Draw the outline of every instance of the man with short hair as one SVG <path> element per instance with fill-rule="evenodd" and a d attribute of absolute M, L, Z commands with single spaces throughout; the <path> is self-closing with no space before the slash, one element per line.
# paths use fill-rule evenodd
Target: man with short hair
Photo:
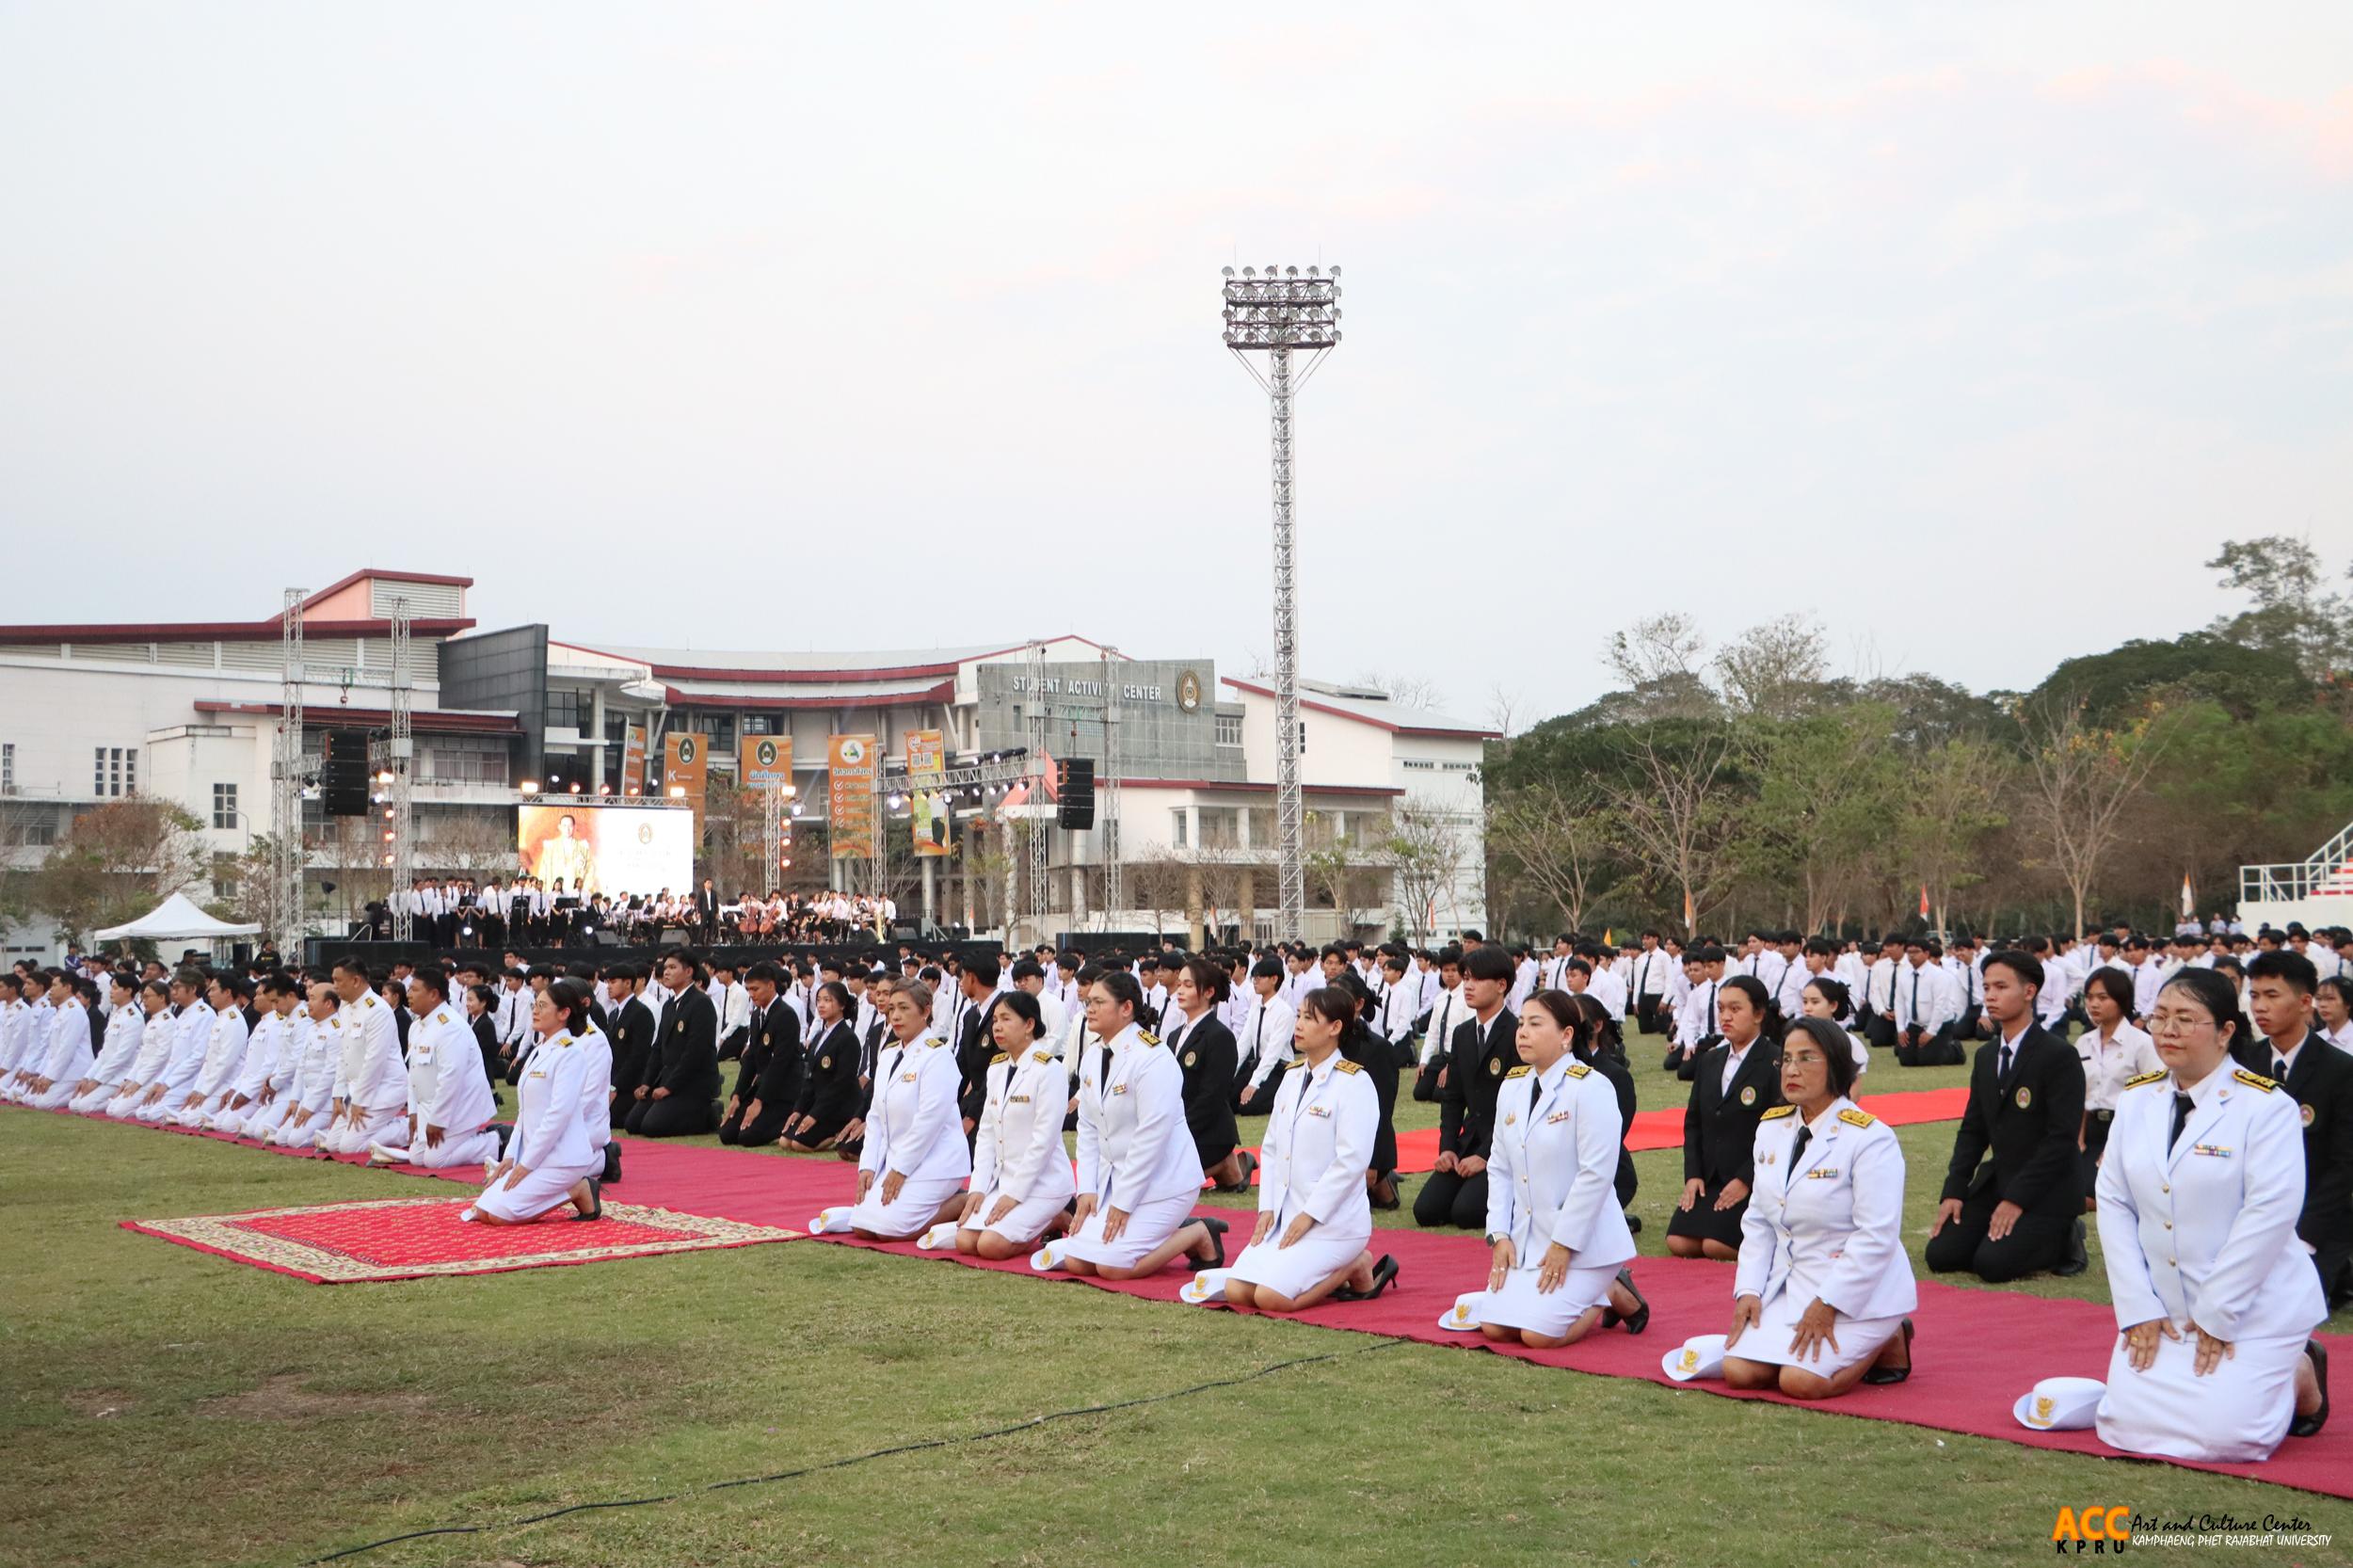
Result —
<path fill-rule="evenodd" d="M 226 972 L 215 975 L 208 984 L 207 1001 L 214 1013 L 204 1058 L 197 1077 L 168 1118 L 157 1118 L 184 1128 L 201 1128 L 212 1115 L 224 1109 L 233 1091 L 248 1041 L 248 1032 L 243 1011 L 241 995 L 248 986 L 243 977 Z"/>
<path fill-rule="evenodd" d="M 347 955 L 331 966 L 331 986 L 340 1002 L 339 1046 L 331 1089 L 329 1120 L 318 1134 L 317 1146 L 330 1154 L 365 1156 L 372 1142 L 392 1131 L 407 1114 L 408 1086 L 392 1009 L 376 993 L 364 962 Z"/>
<path fill-rule="evenodd" d="M 2238 1064 L 2278 1084 L 2296 1099 L 2304 1130 L 2305 1194 L 2297 1234 L 2312 1250 L 2324 1292 L 2333 1311 L 2353 1295 L 2353 1058 L 2335 1048 L 2313 1029 L 2313 998 L 2319 983 L 2310 960 L 2291 950 L 2260 954 L 2248 967 L 2248 994 L 2257 1036 L 2233 1045 Z"/>
<path fill-rule="evenodd" d="M 1484 1230 L 1487 1211 L 1487 1156 L 1492 1146 L 1497 1093 L 1506 1071 L 1517 1064 L 1517 1018 L 1506 1005 L 1518 970 L 1512 957 L 1499 948 L 1482 947 L 1465 954 L 1463 990 L 1471 1015 L 1457 1027 L 1450 1046 L 1440 1112 L 1438 1154 L 1433 1171 L 1415 1199 L 1417 1224 Z"/>

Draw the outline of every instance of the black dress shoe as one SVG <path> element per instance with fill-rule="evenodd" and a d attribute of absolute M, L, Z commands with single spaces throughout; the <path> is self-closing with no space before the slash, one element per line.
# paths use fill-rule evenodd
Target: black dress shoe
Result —
<path fill-rule="evenodd" d="M 1900 1368 L 1881 1368 L 1875 1366 L 1865 1372 L 1860 1380 L 1865 1384 L 1876 1385 L 1889 1385 L 1902 1383 L 1908 1380 L 1911 1370 L 1911 1348 L 1914 1334 L 1913 1321 L 1908 1317 L 1901 1320 L 1900 1331 L 1906 1352 L 1906 1364 Z"/>
<path fill-rule="evenodd" d="M 2325 1426 L 2329 1411 L 2329 1400 L 2328 1382 L 2328 1356 L 2324 1348 L 2316 1341 L 2308 1341 L 2305 1352 L 2313 1365 L 2321 1394 L 2320 1407 L 2310 1415 L 2298 1416 L 2293 1420 L 2288 1430 L 2288 1436 L 2310 1437 L 2317 1434 Z"/>
<path fill-rule="evenodd" d="M 587 1179 L 593 1208 L 587 1212 L 577 1212 L 570 1218 L 576 1222 L 600 1220 L 602 1216 L 601 1194 L 602 1181 L 597 1177 Z"/>
<path fill-rule="evenodd" d="M 1252 1176 L 1259 1169 L 1259 1163 L 1256 1157 L 1245 1150 L 1239 1153 L 1240 1177 L 1233 1185 L 1218 1184 L 1215 1190 L 1222 1193 L 1241 1193 L 1250 1192 Z"/>
<path fill-rule="evenodd" d="M 1342 1302 L 1357 1302 L 1372 1300 L 1380 1296 L 1385 1288 L 1400 1276 L 1401 1268 L 1392 1255 L 1383 1255 L 1374 1265 L 1371 1286 L 1361 1292 L 1344 1286 L 1334 1292 L 1333 1300 Z"/>
<path fill-rule="evenodd" d="M 1638 1215 L 1627 1213 L 1625 1217 L 1630 1234 L 1641 1234 L 1642 1227 L 1642 1219 Z"/>
<path fill-rule="evenodd" d="M 1634 1296 L 1639 1304 L 1633 1313 L 1622 1315 L 1613 1307 L 1605 1304 L 1600 1326 L 1605 1329 L 1623 1323 L 1629 1335 L 1640 1335 L 1646 1329 L 1651 1316 L 1651 1307 L 1635 1284 L 1629 1268 L 1621 1268 L 1614 1281 Z"/>
<path fill-rule="evenodd" d="M 1228 1223 L 1220 1219 L 1205 1217 L 1194 1222 L 1204 1226 L 1208 1231 L 1214 1249 L 1214 1258 L 1206 1260 L 1187 1255 L 1186 1261 L 1188 1269 L 1195 1272 L 1225 1267 L 1226 1260 L 1224 1239 L 1228 1229 Z"/>
<path fill-rule="evenodd" d="M 2085 1272 L 2089 1267 L 2087 1226 L 2080 1217 L 2073 1222 L 2066 1256 L 2053 1271 L 2059 1277 L 2072 1277 Z"/>

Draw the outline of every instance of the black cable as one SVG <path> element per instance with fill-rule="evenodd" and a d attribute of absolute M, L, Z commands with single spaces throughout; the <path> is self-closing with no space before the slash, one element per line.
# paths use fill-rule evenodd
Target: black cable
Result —
<path fill-rule="evenodd" d="M 307 1561 L 304 1568 L 362 1554 L 399 1543 L 436 1536 L 489 1533 L 519 1528 L 580 1512 L 643 1506 L 679 1500 L 690 1496 L 788 1480 L 899 1455 L 991 1440 L 1035 1429 L 1062 1419 L 1117 1412 L 1248 1384 L 1288 1369 L 1380 1351 L 1413 1342 L 1402 1338 L 1382 1338 L 1372 1344 L 1275 1363 L 1235 1377 L 1207 1382 L 1176 1390 L 1045 1414 L 999 1428 L 964 1435 L 915 1441 L 770 1474 L 713 1482 L 683 1492 L 632 1498 L 581 1503 L 502 1523 L 443 1526 L 424 1528 L 339 1550 Z"/>

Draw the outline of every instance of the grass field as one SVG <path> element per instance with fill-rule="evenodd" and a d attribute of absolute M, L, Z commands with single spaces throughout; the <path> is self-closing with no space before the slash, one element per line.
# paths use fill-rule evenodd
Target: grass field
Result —
<path fill-rule="evenodd" d="M 344 1560 L 358 1564 L 1006 1563 L 1697 1564 L 2017 1560 L 2046 1556 L 2059 1504 L 2297 1516 L 2353 1540 L 2353 1506 L 2281 1488 L 1540 1368 L 1474 1352 L 1143 1303 L 1106 1292 L 809 1243 L 391 1286 L 316 1288 L 120 1231 L 118 1220 L 449 1190 L 448 1186 L 55 1116 L 0 1113 L 0 1255 L 9 1259 L 1 1318 L 0 1563 L 293 1563 L 414 1529 L 504 1522 L 573 1505 L 679 1494 L 676 1501 L 581 1512 L 536 1526 L 417 1539 Z M 1915 1258 L 1951 1135 L 1950 1124 L 1904 1129 Z M 1058 1411 L 1176 1395 L 758 1485 L 702 1490 L 925 1441 L 968 1439 Z M 1642 1251 L 1660 1253 L 1678 1156 L 1642 1155 Z M 1960 1081 L 1959 1068 L 1875 1073 L 1881 1091 Z M 1676 1103 L 1680 1089 L 1637 1060 L 1644 1106 Z M 2100 1270 L 2023 1289 L 2103 1297 Z M 2297 1554 L 2200 1550 L 2200 1560 L 2303 1561 Z M 1400 1125 L 1427 1125 L 1428 1107 L 1400 1106 Z M 1251 1382 L 1183 1392 L 1297 1361 Z"/>

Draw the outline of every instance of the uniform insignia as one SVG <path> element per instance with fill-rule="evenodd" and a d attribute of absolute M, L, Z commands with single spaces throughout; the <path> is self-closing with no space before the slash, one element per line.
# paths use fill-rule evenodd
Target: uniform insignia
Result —
<path fill-rule="evenodd" d="M 1739 1096 L 1739 1101 L 1744 1107 L 1755 1105 L 1757 1097 L 1756 1090 L 1753 1084 L 1743 1088 Z"/>
<path fill-rule="evenodd" d="M 1783 1104 L 1767 1110 L 1761 1113 L 1759 1120 L 1771 1120 L 1793 1115 L 1796 1110 L 1793 1106 Z"/>
<path fill-rule="evenodd" d="M 675 1033 L 682 1034 L 684 1032 L 685 1023 L 681 1017 L 676 1024 L 674 1030 Z"/>
<path fill-rule="evenodd" d="M 2233 1072 L 2233 1080 L 2265 1093 L 2272 1093 L 2279 1087 L 2276 1080 L 2242 1068 Z"/>
<path fill-rule="evenodd" d="M 1817 1167 L 1806 1173 L 1806 1179 L 1832 1179 L 1836 1177 L 1839 1173 L 1836 1167 Z"/>
<path fill-rule="evenodd" d="M 1545 1125 L 1555 1125 L 1568 1121 L 1573 1114 L 1573 1110 L 1563 1109 L 1549 1115 L 1545 1120 Z"/>
<path fill-rule="evenodd" d="M 920 1075 L 916 1072 L 910 1071 L 901 1075 L 899 1080 L 904 1083 L 909 1083 L 917 1081 Z"/>
<path fill-rule="evenodd" d="M 1303 1068 L 1306 1065 L 1305 1057 L 1295 1057 L 1286 1061 L 1283 1065 L 1288 1069 Z"/>
<path fill-rule="evenodd" d="M 437 1024 L 447 1025 L 451 1020 L 445 1008 L 437 1012 L 433 1018 Z"/>
<path fill-rule="evenodd" d="M 1128 1086 L 1123 1083 L 1113 1086 L 1111 1092 L 1113 1097 L 1127 1095 Z"/>
<path fill-rule="evenodd" d="M 1010 1061 L 1009 1053 L 998 1052 L 993 1055 L 988 1065 L 992 1066 L 1004 1064 Z"/>
<path fill-rule="evenodd" d="M 1143 1044 L 1149 1046 L 1158 1046 L 1160 1042 L 1160 1036 L 1153 1032 L 1146 1031 L 1139 1031 L 1139 1037 Z"/>
<path fill-rule="evenodd" d="M 370 994 L 366 1000 L 366 1006 L 371 1009 L 375 1007 L 378 1004 L 378 1000 L 374 994 Z"/>
<path fill-rule="evenodd" d="M 1197 1052 L 1188 1051 L 1182 1057 L 1182 1066 L 1191 1067 L 1195 1064 L 1197 1058 Z"/>
<path fill-rule="evenodd" d="M 1016 1104 L 1029 1103 L 1032 1097 L 1026 1094 L 1010 1096 L 1008 1103 Z"/>
<path fill-rule="evenodd" d="M 2229 1158 L 2233 1152 L 2228 1146 L 2198 1144 L 2193 1145 L 2192 1155 Z"/>
<path fill-rule="evenodd" d="M 2032 1102 L 2032 1091 L 2027 1085 L 2020 1085 L 2015 1094 L 2015 1103 L 2020 1110 L 2029 1109 Z"/>
<path fill-rule="evenodd" d="M 2159 1081 L 2167 1078 L 2169 1074 L 2164 1069 L 2132 1077 L 2126 1080 L 2124 1087 L 2131 1088 Z"/>
<path fill-rule="evenodd" d="M 1512 1068 L 1504 1076 L 1508 1079 L 1516 1079 L 1529 1075 L 1532 1070 L 1529 1065 L 1523 1064 Z M 1499 1062 L 1490 1064 L 1494 1066 L 1500 1066 Z"/>
<path fill-rule="evenodd" d="M 1503 1071 L 1503 1065 L 1500 1058 L 1491 1058 L 1488 1064 L 1491 1076 L 1502 1075 Z M 1513 1068 L 1512 1073 L 1515 1074 L 1521 1069 Z"/>
<path fill-rule="evenodd" d="M 1329 1119 L 1332 1113 L 1328 1106 L 1313 1105 L 1307 1108 L 1307 1112 L 1310 1117 L 1318 1119 Z"/>
<path fill-rule="evenodd" d="M 1031 1059 L 1034 1062 L 1041 1064 L 1048 1063 L 1054 1060 L 1052 1053 L 1045 1048 L 1034 1051 Z"/>
<path fill-rule="evenodd" d="M 820 1063 L 821 1069 L 829 1069 L 830 1065 L 830 1056 L 821 1056 Z"/>
<path fill-rule="evenodd" d="M 1588 1065 L 1581 1064 L 1572 1064 L 1566 1070 L 1566 1075 L 1571 1078 L 1579 1079 L 1589 1076 L 1591 1069 Z"/>
<path fill-rule="evenodd" d="M 1353 1061 L 1343 1059 L 1336 1064 L 1336 1070 L 1352 1075 L 1360 1073 L 1362 1069 L 1359 1064 Z"/>
<path fill-rule="evenodd" d="M 2311 1103 L 2299 1104 L 2299 1113 L 2301 1125 L 2308 1128 L 2314 1125 L 2315 1117 L 2315 1109 Z"/>
<path fill-rule="evenodd" d="M 1851 1107 L 1839 1112 L 1839 1120 L 1849 1125 L 1857 1127 L 1867 1127 L 1874 1124 L 1875 1119 L 1872 1115 L 1858 1109 Z"/>

